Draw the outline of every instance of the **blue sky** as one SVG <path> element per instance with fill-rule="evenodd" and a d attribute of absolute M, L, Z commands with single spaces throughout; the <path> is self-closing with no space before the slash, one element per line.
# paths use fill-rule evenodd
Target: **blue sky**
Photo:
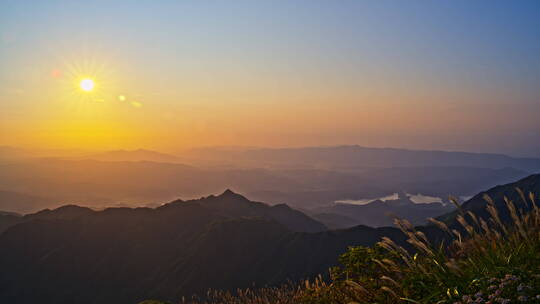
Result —
<path fill-rule="evenodd" d="M 105 122 L 113 116 L 122 125 L 137 128 L 141 119 L 156 124 L 171 112 L 185 118 L 182 122 L 165 122 L 147 133 L 157 135 L 170 128 L 195 129 L 194 133 L 178 139 L 181 145 L 216 145 L 227 144 L 280 146 L 355 143 L 367 145 L 500 152 L 524 155 L 538 155 L 537 135 L 540 125 L 535 118 L 540 114 L 540 1 L 301 1 L 32 1 L 1 1 L 0 11 L 0 118 L 5 117 L 4 128 L 18 129 L 30 122 L 37 127 L 47 126 L 66 115 L 73 117 L 81 114 L 62 109 L 54 84 L 44 81 L 41 74 L 68 65 L 85 65 L 77 62 L 90 61 L 92 65 L 106 65 L 114 74 L 115 92 L 126 92 L 140 99 L 145 106 L 144 115 L 137 113 L 110 114 L 93 117 L 86 112 L 85 119 Z M 2 142 L 22 145 L 49 141 L 27 135 L 19 142 L 0 132 Z M 283 131 L 265 127 L 255 133 L 250 127 L 256 120 L 283 125 Z M 360 123 L 344 122 L 334 125 L 327 123 L 322 111 L 332 120 L 352 121 L 358 112 Z M 396 128 L 380 127 L 385 117 L 396 122 Z M 308 117 L 302 125 L 293 119 L 303 114 Z M 147 139 L 140 137 L 140 143 L 148 147 Z M 262 117 L 263 113 L 274 113 L 273 118 Z M 176 148 L 158 144 L 155 148 Z M 128 145 L 134 145 L 138 139 L 134 137 Z"/>

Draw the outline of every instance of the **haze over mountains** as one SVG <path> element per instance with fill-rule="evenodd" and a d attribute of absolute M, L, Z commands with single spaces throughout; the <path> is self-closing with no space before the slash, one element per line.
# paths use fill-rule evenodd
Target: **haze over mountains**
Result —
<path fill-rule="evenodd" d="M 386 236 L 407 247 L 403 233 L 391 226 L 394 217 L 406 218 L 416 225 L 425 225 L 427 217 L 439 217 L 457 230 L 454 207 L 445 199 L 451 194 L 462 197 L 475 196 L 463 204 L 463 208 L 478 210 L 484 207 L 477 193 L 485 189 L 521 179 L 537 168 L 540 160 L 515 158 L 500 155 L 362 148 L 351 146 L 297 149 L 229 150 L 212 149 L 194 150 L 177 156 L 147 150 L 80 153 L 54 155 L 16 149 L 0 149 L 0 270 L 0 298 L 15 303 L 133 303 L 150 298 L 175 301 L 183 296 L 203 293 L 210 288 L 233 290 L 237 288 L 278 284 L 326 274 L 329 267 L 336 265 L 338 256 L 352 245 L 370 246 Z M 494 188 L 488 191 L 496 199 L 518 187 L 540 193 L 540 176 L 532 175 L 516 183 Z M 431 238 L 441 240 L 445 236 L 432 225 L 418 228 Z"/>
<path fill-rule="evenodd" d="M 109 206 L 141 206 L 157 204 L 180 197 L 187 199 L 199 197 L 231 188 L 256 200 L 274 204 L 284 203 L 302 209 L 310 209 L 329 206 L 340 200 L 376 199 L 396 192 L 417 193 L 445 200 L 448 195 L 471 196 L 482 189 L 521 178 L 540 168 L 540 159 L 514 158 L 502 155 L 453 152 L 414 151 L 395 149 L 377 149 L 354 146 L 338 146 L 295 149 L 200 149 L 187 151 L 177 156 L 147 150 L 96 152 L 87 153 L 62 151 L 43 152 L 11 148 L 0 148 L 0 190 L 22 196 L 42 198 L 39 204 L 27 203 L 15 208 L 13 204 L 0 199 L 0 210 L 25 213 L 72 203 L 101 208 Z"/>
<path fill-rule="evenodd" d="M 104 161 L 128 161 L 132 162 L 143 161 L 162 162 L 167 163 L 179 163 L 183 161 L 181 158 L 173 155 L 158 152 L 149 150 L 139 149 L 137 150 L 120 150 L 110 151 L 83 156 L 82 158 Z"/>
<path fill-rule="evenodd" d="M 55 201 L 54 199 L 24 194 L 19 193 L 10 191 L 0 191 L 0 211 L 6 211 L 25 214 L 37 211 L 42 209 L 47 206 L 53 206 L 59 203 L 59 201 Z"/>
<path fill-rule="evenodd" d="M 189 150 L 186 155 L 209 159 L 234 160 L 247 163 L 251 162 L 258 165 L 265 164 L 272 166 L 281 166 L 351 170 L 374 167 L 420 167 L 443 166 L 490 168 L 497 168 L 512 167 L 518 169 L 536 171 L 540 170 L 540 158 L 516 158 L 501 154 L 414 150 L 390 148 L 372 148 L 353 145 L 349 146 L 339 146 L 271 149 L 267 148 L 236 149 L 228 148 L 201 148 Z"/>
<path fill-rule="evenodd" d="M 0 234 L 0 298 L 12 303 L 131 303 L 150 298 L 174 301 L 194 293 L 204 293 L 207 288 L 231 289 L 281 283 L 288 279 L 296 280 L 326 273 L 328 268 L 336 263 L 337 256 L 351 245 L 372 245 L 386 235 L 406 247 L 405 238 L 397 228 L 374 228 L 359 226 L 344 230 L 315 232 L 325 227 L 299 212 L 284 206 L 270 206 L 253 202 L 229 190 L 222 194 L 191 201 L 178 201 L 155 208 L 111 208 L 99 212 L 75 206 L 68 206 L 23 217 L 12 216 L 8 219 L 18 221 L 5 224 L 6 230 Z M 506 195 L 514 199 L 518 208 L 532 208 L 517 200 L 514 187 L 518 187 L 526 193 L 540 193 L 540 175 L 533 175 L 514 183 L 493 188 L 484 192 L 498 202 Z M 441 239 L 445 235 L 433 226 L 418 227 L 431 239 Z M 486 205 L 477 200 L 481 193 L 463 204 L 463 208 L 480 208 Z M 451 213 L 444 217 L 453 228 L 455 216 Z M 500 206 L 501 217 L 508 218 L 508 210 Z"/>
<path fill-rule="evenodd" d="M 376 200 L 367 204 L 361 205 L 342 203 L 335 203 L 331 205 L 307 210 L 307 214 L 320 221 L 332 229 L 347 228 L 362 224 L 373 227 L 392 226 L 395 217 L 409 220 L 412 224 L 419 225 L 426 224 L 428 218 L 437 216 L 448 213 L 454 210 L 454 205 L 450 204 L 442 204 L 438 202 L 425 203 L 421 204 L 415 203 L 406 195 L 402 193 L 397 200 Z"/>

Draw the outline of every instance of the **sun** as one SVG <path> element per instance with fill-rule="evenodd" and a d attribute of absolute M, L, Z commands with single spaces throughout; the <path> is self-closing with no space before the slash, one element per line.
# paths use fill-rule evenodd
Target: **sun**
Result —
<path fill-rule="evenodd" d="M 86 92 L 89 92 L 93 90 L 95 86 L 95 81 L 89 78 L 85 78 L 80 81 L 79 85 L 82 90 Z"/>

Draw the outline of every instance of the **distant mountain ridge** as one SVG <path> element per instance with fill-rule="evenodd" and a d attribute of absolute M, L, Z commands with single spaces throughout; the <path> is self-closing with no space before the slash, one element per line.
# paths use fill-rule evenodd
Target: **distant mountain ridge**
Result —
<path fill-rule="evenodd" d="M 265 164 L 285 165 L 290 168 L 314 168 L 337 169 L 365 168 L 414 167 L 448 166 L 486 168 L 498 169 L 508 167 L 531 172 L 540 171 L 540 157 L 515 157 L 502 154 L 489 153 L 431 150 L 416 150 L 396 148 L 375 148 L 356 145 L 345 145 L 341 146 L 323 146 L 292 148 L 237 148 L 217 147 L 195 148 L 174 154 L 169 154 L 146 149 L 124 150 L 115 150 L 89 154 L 79 150 L 35 150 L 4 146 L 0 146 L 0 159 L 10 159 L 38 157 L 54 157 L 54 153 L 63 158 L 70 155 L 80 158 L 85 158 L 106 161 L 149 161 L 175 163 L 186 163 L 199 160 L 221 160 L 226 164 L 249 162 L 259 164 L 255 167 L 265 167 Z"/>
<path fill-rule="evenodd" d="M 173 300 L 183 295 L 202 292 L 208 288 L 229 288 L 282 282 L 288 278 L 297 279 L 323 272 L 350 243 L 369 245 L 387 232 L 367 227 L 358 227 L 349 231 L 337 232 L 294 232 L 299 231 L 315 231 L 325 229 L 323 225 L 303 214 L 283 205 L 273 206 L 252 202 L 228 189 L 222 195 L 187 201 L 176 201 L 157 208 L 111 208 L 101 211 L 75 206 L 66 206 L 53 210 L 47 210 L 23 217 L 0 234 L 0 297 L 12 303 L 34 303 L 39 299 L 40 303 L 131 303 L 147 298 L 164 298 Z M 33 293 L 25 292 L 30 287 Z M 312 250 L 318 251 L 314 256 Z"/>
<path fill-rule="evenodd" d="M 413 225 L 422 225 L 427 223 L 427 218 L 439 216 L 450 212 L 454 210 L 454 206 L 450 204 L 444 205 L 437 202 L 421 204 L 416 204 L 406 195 L 402 193 L 397 200 L 390 200 L 386 201 L 378 200 L 362 205 L 340 203 L 336 203 L 330 206 L 314 209 L 309 212 L 313 217 L 320 220 L 328 226 L 337 225 L 340 227 L 346 228 L 358 225 L 364 225 L 373 227 L 392 226 L 395 217 L 409 220 Z M 339 222 L 337 217 L 328 218 L 328 214 L 338 215 L 345 218 L 343 223 Z M 321 218 L 321 214 L 327 214 L 327 216 Z M 329 222 L 325 222 L 325 218 L 329 219 Z"/>
<path fill-rule="evenodd" d="M 136 150 L 121 150 L 109 151 L 91 155 L 86 156 L 85 158 L 98 160 L 103 161 L 149 161 L 169 163 L 182 163 L 183 161 L 180 157 L 169 154 L 143 149 L 138 149 Z"/>
<path fill-rule="evenodd" d="M 32 151 L 0 146 L 0 182 L 3 190 L 36 197 L 47 198 L 54 196 L 52 200 L 43 199 L 25 209 L 17 209 L 21 204 L 14 204 L 15 199 L 4 199 L 0 193 L 0 210 L 28 213 L 69 203 L 98 207 L 115 205 L 134 206 L 143 206 L 171 200 L 176 197 L 193 198 L 232 188 L 255 200 L 275 204 L 284 203 L 295 208 L 310 209 L 328 205 L 338 200 L 374 198 L 401 191 L 445 198 L 449 195 L 469 196 L 494 185 L 507 183 L 529 175 L 531 170 L 540 167 L 540 160 L 534 159 L 516 158 L 494 154 L 368 148 L 357 146 L 339 146 L 277 149 L 198 149 L 188 153 L 174 155 L 148 150 L 123 150 L 83 154 L 79 151 L 58 151 L 62 156 L 52 158 L 55 151 Z M 34 158 L 39 155 L 51 158 Z"/>
<path fill-rule="evenodd" d="M 446 198 L 449 194 L 458 195 L 471 195 L 497 184 L 504 184 L 529 175 L 527 172 L 509 168 L 498 169 L 463 167 L 406 167 L 358 169 L 346 171 L 335 171 L 324 169 L 205 169 L 177 163 L 167 163 L 147 161 L 113 161 L 53 159 L 34 159 L 14 162 L 0 162 L 0 183 L 5 190 L 38 197 L 55 197 L 54 202 L 44 200 L 29 211 L 15 210 L 4 210 L 26 213 L 59 206 L 59 202 L 80 204 L 89 206 L 98 207 L 120 203 L 127 205 L 141 205 L 172 200 L 176 197 L 193 198 L 231 188 L 255 200 L 274 204 L 285 203 L 296 208 L 310 208 L 327 205 L 337 200 L 375 198 L 402 191 Z M 0 199 L 0 206 L 10 204 L 10 200 L 4 200 Z"/>
<path fill-rule="evenodd" d="M 199 199 L 186 201 L 178 200 L 160 207 L 162 209 L 172 208 L 178 204 L 198 204 L 221 215 L 231 218 L 250 217 L 260 217 L 275 221 L 283 225 L 292 231 L 303 232 L 318 232 L 327 230 L 327 227 L 301 212 L 291 208 L 285 204 L 281 204 L 270 206 L 263 203 L 251 201 L 244 197 L 228 189 L 219 196 L 211 196 Z"/>
<path fill-rule="evenodd" d="M 177 200 L 154 209 L 148 208 L 108 208 L 103 211 L 96 211 L 86 207 L 82 207 L 74 205 L 66 205 L 53 210 L 47 209 L 35 213 L 17 217 L 16 221 L 10 218 L 11 224 L 27 222 L 34 220 L 68 220 L 77 219 L 86 216 L 93 216 L 108 212 L 124 212 L 128 213 L 132 210 L 148 210 L 151 212 L 173 210 L 187 206 L 197 206 L 205 209 L 208 213 L 217 218 L 224 219 L 228 218 L 257 217 L 273 220 L 293 231 L 304 232 L 318 232 L 327 230 L 327 227 L 299 211 L 293 209 L 283 204 L 271 206 L 262 203 L 249 201 L 248 199 L 228 189 L 220 195 L 216 196 L 213 195 L 199 199 L 185 201 L 181 200 Z M 6 212 L 5 215 L 11 215 Z M 4 230 L 0 229 L 0 233 Z"/>
<path fill-rule="evenodd" d="M 267 148 L 236 150 L 213 148 L 192 149 L 192 153 L 202 156 L 217 158 L 223 157 L 228 158 L 232 156 L 247 160 L 271 163 L 269 162 L 296 165 L 301 164 L 305 165 L 314 164 L 334 168 L 359 167 L 393 167 L 408 166 L 412 167 L 419 166 L 459 166 L 489 168 L 499 168 L 510 167 L 531 172 L 540 171 L 540 158 L 524 158 L 512 157 L 501 154 L 418 150 L 414 150 L 391 148 L 371 148 L 355 145 L 346 146 L 313 147 L 295 148 Z"/>

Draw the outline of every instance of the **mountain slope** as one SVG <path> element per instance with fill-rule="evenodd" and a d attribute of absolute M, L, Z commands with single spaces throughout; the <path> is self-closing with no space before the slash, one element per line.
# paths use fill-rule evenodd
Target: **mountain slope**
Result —
<path fill-rule="evenodd" d="M 231 289 L 280 283 L 288 279 L 297 280 L 326 272 L 329 266 L 335 265 L 337 257 L 350 245 L 371 245 L 385 235 L 393 233 L 399 238 L 400 232 L 393 228 L 376 229 L 362 226 L 348 230 L 309 234 L 292 232 L 273 221 L 253 218 L 226 219 L 222 221 L 215 219 L 209 224 L 202 206 L 190 207 L 174 215 L 165 213 L 151 219 L 150 210 L 135 210 L 128 215 L 116 210 L 75 220 L 38 220 L 14 226 L 0 236 L 0 297 L 11 303 L 133 303 L 150 297 L 173 301 L 184 295 L 203 292 L 210 288 Z"/>
<path fill-rule="evenodd" d="M 289 225 L 288 220 L 306 220 L 283 206 L 270 207 L 252 202 L 227 190 L 224 195 L 186 202 L 178 201 L 156 209 L 142 208 L 113 208 L 98 212 L 71 206 L 27 216 L 24 221 L 12 226 L 0 235 L 0 297 L 12 303 L 92 303 L 130 303 L 151 297 L 174 300 L 181 296 L 214 288 L 248 287 L 252 284 L 272 284 L 322 273 L 336 261 L 336 257 L 351 244 L 371 244 L 387 232 L 367 227 L 359 227 L 348 231 L 308 233 L 291 231 L 297 227 Z"/>
<path fill-rule="evenodd" d="M 232 218 L 243 217 L 261 217 L 274 220 L 282 224 L 293 231 L 306 232 L 317 232 L 327 230 L 325 226 L 310 217 L 299 211 L 295 210 L 284 204 L 269 206 L 263 203 L 255 202 L 250 201 L 245 197 L 235 193 L 230 190 L 226 190 L 223 194 L 218 197 L 210 197 L 196 201 L 205 207 Z"/>
<path fill-rule="evenodd" d="M 264 209 L 266 213 L 259 212 L 260 205 L 247 203 L 243 197 L 228 191 L 222 195 L 199 200 L 174 202 L 156 209 L 144 208 L 114 208 L 97 212 L 71 206 L 60 210 L 46 211 L 31 219 L 12 226 L 0 235 L 0 298 L 10 303 L 82 303 L 133 303 L 150 298 L 174 301 L 194 293 L 202 293 L 208 288 L 231 289 L 278 284 L 290 279 L 298 280 L 327 272 L 328 267 L 336 265 L 337 258 L 349 246 L 360 245 L 369 246 L 380 240 L 381 236 L 387 236 L 406 247 L 405 236 L 397 229 L 388 227 L 374 228 L 359 226 L 348 229 L 313 233 L 295 232 L 271 217 L 270 206 Z M 516 183 L 500 187 L 498 191 L 490 191 L 495 201 L 502 201 L 501 195 L 512 191 L 515 185 L 527 191 L 538 189 L 540 176 L 535 175 Z M 433 226 L 417 227 L 436 244 L 445 234 Z M 476 205 L 474 198 L 463 206 Z"/>
<path fill-rule="evenodd" d="M 10 213 L 4 212 L 0 212 L 0 233 L 1 233 L 8 228 L 12 226 L 21 222 L 21 216 Z"/>
<path fill-rule="evenodd" d="M 191 206 L 199 206 L 218 219 L 249 217 L 259 217 L 270 220 L 273 220 L 283 225 L 292 231 L 305 232 L 316 232 L 328 230 L 326 226 L 301 212 L 282 204 L 281 205 L 269 206 L 263 203 L 255 202 L 250 201 L 246 198 L 227 189 L 224 193 L 218 196 L 211 196 L 195 200 L 184 201 L 180 200 L 175 201 L 157 208 L 156 212 L 160 212 L 165 213 Z M 71 220 L 100 213 L 89 208 L 72 205 L 66 205 L 53 210 L 47 209 L 31 214 L 20 216 L 6 215 L 0 218 L 0 233 L 12 225 L 33 220 Z M 112 211 L 129 213 L 131 209 L 127 208 L 108 208 L 106 212 L 114 212 Z M 153 210 L 148 208 L 139 208 L 133 210 Z"/>
<path fill-rule="evenodd" d="M 312 214 L 311 217 L 322 223 L 328 227 L 328 228 L 333 230 L 338 229 L 343 229 L 353 227 L 359 225 L 359 221 L 347 216 L 331 213 L 326 213 L 321 213 Z"/>
<path fill-rule="evenodd" d="M 171 208 L 179 204 L 198 204 L 224 217 L 230 218 L 251 217 L 259 217 L 275 221 L 283 225 L 292 231 L 305 232 L 317 232 L 327 230 L 327 227 L 299 211 L 293 209 L 284 204 L 269 206 L 263 203 L 250 201 L 246 198 L 227 189 L 225 192 L 218 196 L 211 196 L 195 200 L 184 201 L 178 200 L 159 208 L 164 209 Z"/>
<path fill-rule="evenodd" d="M 311 211 L 313 217 L 320 220 L 328 226 L 332 226 L 333 221 L 340 220 L 335 217 L 329 219 L 329 223 L 325 223 L 324 219 L 329 217 L 321 217 L 321 214 L 333 214 L 345 217 L 343 222 L 336 223 L 345 228 L 360 224 L 373 227 L 392 226 L 394 218 L 397 217 L 408 220 L 415 225 L 421 225 L 427 223 L 427 218 L 432 217 L 436 217 L 448 213 L 455 208 L 451 205 L 444 205 L 437 202 L 433 203 L 417 204 L 413 202 L 406 195 L 401 194 L 399 199 L 384 201 L 378 200 L 362 205 L 340 203 L 336 203 L 330 206 L 316 209 Z"/>
<path fill-rule="evenodd" d="M 69 220 L 76 219 L 83 216 L 92 214 L 94 211 L 88 208 L 71 205 L 66 205 L 53 210 L 45 209 L 39 212 L 22 216 L 22 215 L 6 213 L 7 212 L 0 212 L 0 234 L 10 227 L 18 224 L 34 220 Z"/>
<path fill-rule="evenodd" d="M 483 197 L 486 195 L 492 198 L 499 213 L 500 217 L 504 220 L 510 220 L 510 214 L 503 197 L 506 197 L 513 202 L 517 209 L 529 210 L 532 206 L 528 203 L 524 203 L 519 193 L 516 189 L 521 189 L 528 200 L 530 194 L 533 194 L 538 205 L 540 202 L 540 174 L 534 174 L 513 183 L 497 186 L 473 196 L 472 198 L 463 203 L 461 207 L 465 212 L 470 211 L 481 217 L 488 217 L 488 214 L 486 210 L 487 202 Z M 457 211 L 444 215 L 439 218 L 440 219 L 450 223 L 454 223 Z"/>

